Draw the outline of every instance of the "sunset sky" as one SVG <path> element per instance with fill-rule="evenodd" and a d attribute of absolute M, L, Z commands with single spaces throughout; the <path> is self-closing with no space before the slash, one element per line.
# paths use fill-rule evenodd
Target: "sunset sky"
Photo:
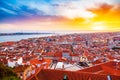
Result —
<path fill-rule="evenodd" d="M 63 31 L 86 31 L 98 32 L 105 31 L 120 31 L 120 0 L 0 0 L 0 32 L 16 32 L 23 31 L 21 32 L 28 31 L 48 31 L 52 32 Z"/>

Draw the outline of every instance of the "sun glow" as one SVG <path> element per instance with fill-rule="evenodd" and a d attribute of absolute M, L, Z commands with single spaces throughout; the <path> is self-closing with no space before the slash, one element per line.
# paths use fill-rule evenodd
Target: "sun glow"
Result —
<path fill-rule="evenodd" d="M 91 28 L 93 29 L 91 30 L 106 30 L 106 28 L 104 24 L 104 22 L 95 22 Z"/>
<path fill-rule="evenodd" d="M 95 30 L 105 30 L 105 26 L 93 26 L 92 29 Z"/>

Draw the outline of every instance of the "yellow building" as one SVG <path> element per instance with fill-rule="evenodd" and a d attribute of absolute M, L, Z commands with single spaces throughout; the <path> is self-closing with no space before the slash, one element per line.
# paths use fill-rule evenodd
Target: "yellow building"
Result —
<path fill-rule="evenodd" d="M 32 69 L 30 65 L 23 65 L 25 66 L 21 66 L 15 67 L 14 71 L 16 72 L 19 77 L 23 80 L 25 80 L 31 75 Z"/>

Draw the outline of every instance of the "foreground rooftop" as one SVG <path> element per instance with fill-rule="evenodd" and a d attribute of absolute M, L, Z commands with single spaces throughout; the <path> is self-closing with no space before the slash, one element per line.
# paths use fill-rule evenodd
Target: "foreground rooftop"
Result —
<path fill-rule="evenodd" d="M 69 71 L 61 70 L 45 69 L 41 69 L 41 71 L 30 79 L 27 80 L 63 80 L 65 79 L 63 79 L 65 75 L 66 76 L 67 76 L 68 79 L 65 80 L 69 80 L 108 80 L 108 77 L 106 76 L 110 75 L 111 79 L 112 80 L 120 80 L 120 62 L 109 61 L 109 62 L 104 63 L 91 67 L 76 71 Z M 118 65 L 115 65 L 116 64 Z"/>

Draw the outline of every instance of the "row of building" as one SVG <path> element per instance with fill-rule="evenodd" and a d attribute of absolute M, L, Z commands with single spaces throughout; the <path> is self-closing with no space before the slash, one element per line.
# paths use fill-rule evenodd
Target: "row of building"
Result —
<path fill-rule="evenodd" d="M 120 49 L 119 51 L 120 45 L 120 33 L 118 32 L 114 32 L 116 33 L 90 33 L 84 34 L 86 33 L 78 34 L 70 34 L 53 36 L 43 37 L 38 38 L 34 38 L 24 39 L 19 41 L 13 42 L 6 42 L 0 43 L 0 62 L 1 62 L 7 66 L 14 68 L 14 71 L 18 74 L 20 78 L 24 80 L 28 79 L 29 80 L 38 73 L 39 73 L 41 69 L 55 69 L 70 71 L 75 71 L 83 69 L 87 67 L 90 67 L 100 63 L 103 63 L 114 59 L 119 60 L 120 58 Z"/>

